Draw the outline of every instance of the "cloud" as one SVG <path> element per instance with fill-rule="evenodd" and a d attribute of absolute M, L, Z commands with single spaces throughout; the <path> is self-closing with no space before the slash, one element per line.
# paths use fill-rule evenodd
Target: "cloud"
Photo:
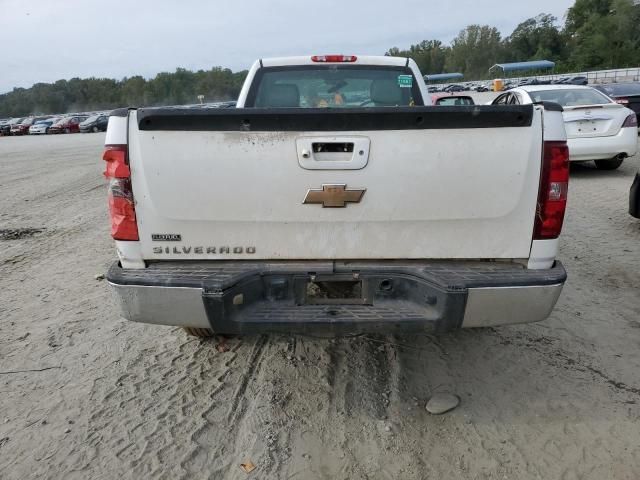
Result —
<path fill-rule="evenodd" d="M 0 43 L 4 46 L 0 61 L 0 93 L 17 86 L 26 88 L 34 83 L 76 77 L 99 77 L 120 78 L 139 74 L 150 77 L 161 71 L 174 71 L 176 67 L 203 69 L 220 66 L 238 70 L 248 68 L 256 58 L 299 54 L 338 53 L 382 54 L 392 46 L 404 47 L 422 40 L 436 38 L 448 42 L 464 27 L 473 23 L 493 25 L 507 35 L 523 20 L 543 12 L 563 17 L 572 0 L 539 0 L 535 2 L 519 2 L 460 0 L 454 3 L 410 0 L 388 2 L 357 0 L 327 0 L 311 3 L 295 0 L 252 1 L 160 0 L 68 0 L 64 2 L 33 0 L 22 2 L 0 0 Z"/>

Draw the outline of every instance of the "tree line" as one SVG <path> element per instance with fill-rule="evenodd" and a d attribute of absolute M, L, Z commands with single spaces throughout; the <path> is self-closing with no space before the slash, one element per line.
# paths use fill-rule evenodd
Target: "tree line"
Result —
<path fill-rule="evenodd" d="M 545 59 L 556 61 L 556 72 L 580 71 L 611 68 L 636 67 L 640 65 L 640 6 L 638 0 L 577 0 L 568 11 L 562 25 L 553 15 L 543 13 L 520 23 L 511 34 L 503 38 L 497 28 L 487 25 L 469 25 L 459 33 L 449 46 L 437 39 L 425 40 L 406 49 L 391 48 L 384 54 L 414 58 L 423 73 L 460 72 L 468 79 L 488 78 L 488 68 L 497 63 Z M 191 71 L 179 68 L 173 73 L 163 72 L 150 79 L 136 76 L 120 80 L 96 78 L 61 80 L 51 84 L 39 83 L 29 88 L 15 88 L 10 92 L 0 95 L 0 118 L 26 115 L 100 110 L 126 106 L 147 106 L 198 103 L 198 95 L 203 95 L 206 102 L 236 99 L 247 72 L 215 67 L 209 70 Z"/>
<path fill-rule="evenodd" d="M 162 72 L 151 79 L 135 76 L 119 80 L 99 78 L 60 80 L 52 84 L 38 83 L 29 88 L 15 88 L 10 92 L 0 96 L 0 118 L 22 116 L 30 114 L 42 114 L 106 110 L 123 106 L 141 106 L 195 104 L 199 102 L 199 95 L 204 96 L 204 102 L 229 100 L 237 97 L 247 72 L 245 71 L 236 72 L 218 67 L 208 70 L 201 70 L 194 72 L 179 67 L 174 73 Z"/>
<path fill-rule="evenodd" d="M 489 77 L 488 69 L 494 64 L 544 59 L 556 62 L 555 72 L 568 72 L 640 66 L 640 3 L 636 0 L 577 0 L 567 13 L 563 25 L 558 24 L 556 17 L 544 13 L 521 22 L 508 37 L 502 38 L 497 28 L 487 25 L 469 25 L 456 36 L 449 46 L 438 40 L 425 40 L 404 50 L 395 47 L 388 50 L 385 55 L 410 57 L 415 60 L 423 73 L 460 72 L 468 79 L 484 79 Z"/>

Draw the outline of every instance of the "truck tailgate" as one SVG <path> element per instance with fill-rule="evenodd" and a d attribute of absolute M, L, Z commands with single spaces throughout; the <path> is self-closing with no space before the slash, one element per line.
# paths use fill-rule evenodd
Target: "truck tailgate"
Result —
<path fill-rule="evenodd" d="M 542 108 L 528 105 L 515 107 L 432 107 L 307 111 L 243 109 L 216 111 L 168 109 L 144 109 L 129 112 L 129 157 L 141 246 L 145 259 L 246 259 L 527 258 L 530 251 L 542 150 Z M 326 203 L 303 203 L 305 198 Z"/>

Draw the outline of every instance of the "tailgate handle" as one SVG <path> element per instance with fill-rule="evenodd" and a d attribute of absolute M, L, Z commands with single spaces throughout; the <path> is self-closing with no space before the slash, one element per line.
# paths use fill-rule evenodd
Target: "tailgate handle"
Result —
<path fill-rule="evenodd" d="M 355 170 L 364 168 L 368 162 L 370 143 L 369 137 L 361 137 L 301 137 L 296 140 L 296 146 L 299 165 L 303 168 L 311 170 Z"/>
<path fill-rule="evenodd" d="M 352 153 L 354 149 L 354 145 L 353 142 L 313 142 L 312 145 L 312 151 L 315 153 L 319 153 L 323 152 L 328 153 Z"/>

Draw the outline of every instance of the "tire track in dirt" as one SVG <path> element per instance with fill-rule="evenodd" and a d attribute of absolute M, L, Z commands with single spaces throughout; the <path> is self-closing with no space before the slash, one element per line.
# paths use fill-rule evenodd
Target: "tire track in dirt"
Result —
<path fill-rule="evenodd" d="M 92 394 L 100 408 L 89 417 L 89 430 L 102 433 L 96 438 L 87 438 L 101 453 L 101 457 L 112 457 L 117 464 L 126 465 L 134 475 L 162 474 L 172 479 L 183 473 L 176 465 L 166 465 L 166 459 L 180 453 L 185 445 L 175 443 L 175 437 L 180 437 L 187 431 L 195 429 L 199 418 L 197 414 L 208 406 L 205 402 L 208 392 L 213 392 L 220 387 L 217 379 L 224 376 L 229 368 L 212 346 L 203 348 L 199 341 L 187 337 L 178 329 L 175 335 L 167 335 L 164 339 L 158 338 L 160 344 L 139 350 L 132 361 L 128 362 L 114 384 L 95 389 Z M 120 421 L 120 412 L 128 412 Z M 157 398 L 164 398 L 158 403 Z"/>
<path fill-rule="evenodd" d="M 190 434 L 192 445 L 188 454 L 181 460 L 181 465 L 188 475 L 196 474 L 204 468 L 215 477 L 231 469 L 238 443 L 243 444 L 245 439 L 240 436 L 245 429 L 255 430 L 255 423 L 261 421 L 246 413 L 252 409 L 252 403 L 255 398 L 254 385 L 259 375 L 265 352 L 269 347 L 268 336 L 252 337 L 241 340 L 228 340 L 231 345 L 235 344 L 229 354 L 233 355 L 225 364 L 226 369 L 218 378 L 220 384 L 216 391 L 209 394 L 209 406 L 198 414 L 199 420 L 197 427 Z"/>
<path fill-rule="evenodd" d="M 612 378 L 604 372 L 591 364 L 584 358 L 576 357 L 556 346 L 557 340 L 546 336 L 534 336 L 525 334 L 514 336 L 507 338 L 495 329 L 489 329 L 493 335 L 497 337 L 503 345 L 509 345 L 514 343 L 518 346 L 532 349 L 539 353 L 549 363 L 555 366 L 560 366 L 568 370 L 575 371 L 590 372 L 594 377 L 598 378 L 619 394 L 631 394 L 632 400 L 626 400 L 632 403 L 636 402 L 640 403 L 640 388 L 628 385 L 625 383 Z"/>
<path fill-rule="evenodd" d="M 231 399 L 230 406 L 227 416 L 227 421 L 231 424 L 235 424 L 239 418 L 243 416 L 246 411 L 245 398 L 245 394 L 248 384 L 253 381 L 255 372 L 260 368 L 263 350 L 268 341 L 267 335 L 260 335 L 256 341 L 248 357 L 246 365 L 239 384 Z"/>

